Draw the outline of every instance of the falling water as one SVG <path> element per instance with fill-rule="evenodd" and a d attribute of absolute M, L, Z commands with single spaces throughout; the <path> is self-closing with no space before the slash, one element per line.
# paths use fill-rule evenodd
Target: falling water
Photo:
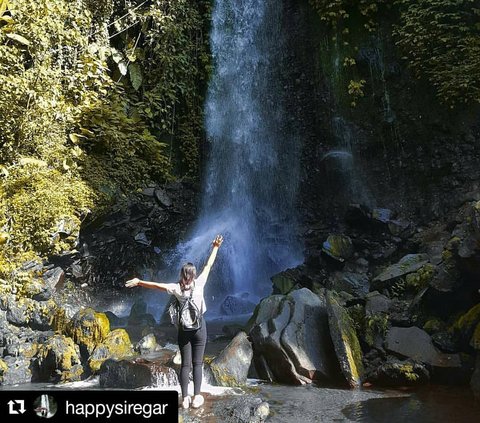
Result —
<path fill-rule="evenodd" d="M 196 262 L 203 260 L 216 233 L 222 233 L 225 238 L 211 283 L 212 289 L 223 294 L 247 292 L 258 297 L 268 294 L 271 289 L 270 276 L 302 261 L 301 247 L 296 237 L 295 200 L 299 179 L 300 143 L 287 125 L 282 103 L 284 93 L 278 77 L 283 53 L 282 3 L 277 0 L 217 0 L 213 9 L 211 40 L 214 68 L 205 105 L 205 120 L 209 148 L 200 214 L 188 241 L 178 247 L 178 255 Z"/>

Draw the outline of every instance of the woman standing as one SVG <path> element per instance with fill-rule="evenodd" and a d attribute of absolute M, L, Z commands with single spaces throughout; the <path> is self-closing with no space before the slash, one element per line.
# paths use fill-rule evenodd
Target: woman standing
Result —
<path fill-rule="evenodd" d="M 213 248 L 208 260 L 200 276 L 196 277 L 196 268 L 192 263 L 188 263 L 183 266 L 180 273 L 180 280 L 176 283 L 161 283 L 144 281 L 137 278 L 132 279 L 126 282 L 126 287 L 132 288 L 138 286 L 149 288 L 158 289 L 176 297 L 182 306 L 190 296 L 200 311 L 201 319 L 201 327 L 196 330 L 184 331 L 179 326 L 178 335 L 178 343 L 181 355 L 181 362 L 180 379 L 183 401 L 183 408 L 189 408 L 190 404 L 195 408 L 199 407 L 204 404 L 204 399 L 200 392 L 201 388 L 203 359 L 207 337 L 206 325 L 203 316 L 206 310 L 206 306 L 203 292 L 210 271 L 216 258 L 218 250 L 223 241 L 222 235 L 217 235 L 213 242 Z M 193 402 L 188 394 L 188 388 L 189 376 L 192 363 L 193 363 L 194 398 Z"/>

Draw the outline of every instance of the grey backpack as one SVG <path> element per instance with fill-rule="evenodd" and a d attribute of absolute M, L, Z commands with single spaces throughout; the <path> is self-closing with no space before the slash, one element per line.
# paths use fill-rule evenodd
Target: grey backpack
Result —
<path fill-rule="evenodd" d="M 193 300 L 193 295 L 194 287 L 192 287 L 191 294 L 182 305 L 176 297 L 172 303 L 169 308 L 169 312 L 171 321 L 176 327 L 185 331 L 191 331 L 196 330 L 201 328 L 202 321 L 202 317 L 200 311 L 196 305 Z"/>

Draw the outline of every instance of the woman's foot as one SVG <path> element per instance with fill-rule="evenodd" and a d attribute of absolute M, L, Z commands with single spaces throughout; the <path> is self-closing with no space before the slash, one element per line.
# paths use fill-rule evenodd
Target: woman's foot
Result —
<path fill-rule="evenodd" d="M 190 407 L 191 401 L 191 397 L 189 396 L 187 396 L 183 398 L 183 400 L 182 405 L 183 409 L 188 409 Z"/>
<path fill-rule="evenodd" d="M 204 403 L 204 399 L 202 395 L 198 394 L 199 395 L 195 395 L 193 400 L 192 405 L 193 408 L 197 408 L 201 407 Z"/>

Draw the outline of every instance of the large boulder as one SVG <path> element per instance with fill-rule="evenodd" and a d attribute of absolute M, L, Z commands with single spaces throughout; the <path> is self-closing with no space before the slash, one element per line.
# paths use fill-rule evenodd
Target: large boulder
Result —
<path fill-rule="evenodd" d="M 389 351 L 404 357 L 409 358 L 417 362 L 428 365 L 431 370 L 431 377 L 433 382 L 438 383 L 467 383 L 471 376 L 471 364 L 467 358 L 463 358 L 458 354 L 451 354 L 443 353 L 435 347 L 430 336 L 424 331 L 417 327 L 401 328 L 403 327 L 392 327 L 387 334 L 385 342 L 385 348 Z"/>
<path fill-rule="evenodd" d="M 250 367 L 253 354 L 252 346 L 245 332 L 240 332 L 221 352 L 218 356 L 213 359 L 209 364 L 215 385 L 222 386 L 241 386 L 246 384 L 248 372 Z"/>
<path fill-rule="evenodd" d="M 316 295 L 307 288 L 303 288 L 293 292 L 287 296 L 274 296 L 263 300 L 256 312 L 250 334 L 253 343 L 255 364 L 258 374 L 265 379 L 290 384 L 300 384 L 309 383 L 315 380 L 330 380 L 338 374 L 338 363 L 336 363 L 333 347 L 329 333 L 325 297 Z"/>
<path fill-rule="evenodd" d="M 38 347 L 38 351 L 35 359 L 33 363 L 34 374 L 33 381 L 38 382 L 67 382 L 80 380 L 84 370 L 81 363 L 79 347 L 74 343 L 72 339 L 63 335 L 57 334 L 50 338 L 43 344 Z"/>
<path fill-rule="evenodd" d="M 91 308 L 86 308 L 77 312 L 66 326 L 66 335 L 71 337 L 75 343 L 79 345 L 83 356 L 90 355 L 94 350 L 106 337 L 110 331 L 110 324 L 108 318 L 104 313 L 100 313 Z"/>
<path fill-rule="evenodd" d="M 392 282 L 403 276 L 417 271 L 428 263 L 428 256 L 425 254 L 408 254 L 401 259 L 398 263 L 389 266 L 372 280 L 371 287 L 372 290 L 380 290 L 391 285 Z"/>
<path fill-rule="evenodd" d="M 138 341 L 134 347 L 135 351 L 140 352 L 141 355 L 152 353 L 160 350 L 161 347 L 158 344 L 155 336 L 152 332 Z"/>
<path fill-rule="evenodd" d="M 133 347 L 127 332 L 123 329 L 115 329 L 109 333 L 101 343 L 97 345 L 95 349 L 89 358 L 88 364 L 92 372 L 97 372 L 100 368 L 103 362 L 108 359 L 115 359 L 120 360 L 131 356 L 134 354 Z"/>
<path fill-rule="evenodd" d="M 164 357 L 160 360 L 132 359 L 119 361 L 111 359 L 106 360 L 101 366 L 100 371 L 100 386 L 103 388 L 120 388 L 133 389 L 141 387 L 151 386 L 169 388 L 179 385 L 177 373 L 173 368 L 169 367 L 164 364 Z"/>
<path fill-rule="evenodd" d="M 330 291 L 326 294 L 327 303 L 326 301 L 330 332 L 333 343 L 342 372 L 349 385 L 353 388 L 360 387 L 362 384 L 364 376 L 364 370 L 362 362 L 362 351 L 356 333 L 353 322 L 348 313 L 340 304 L 334 293 Z"/>
<path fill-rule="evenodd" d="M 28 383 L 32 382 L 32 372 L 30 367 L 31 359 L 23 355 L 15 357 L 11 356 L 7 356 L 3 358 L 3 362 L 2 367 L 4 369 L 2 372 L 2 385 L 14 385 Z"/>

